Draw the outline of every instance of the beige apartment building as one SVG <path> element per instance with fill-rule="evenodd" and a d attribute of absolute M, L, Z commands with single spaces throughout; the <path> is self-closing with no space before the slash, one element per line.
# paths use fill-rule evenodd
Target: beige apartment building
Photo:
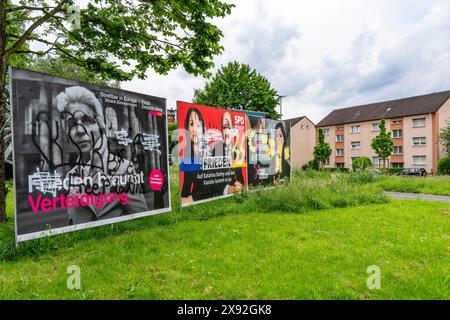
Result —
<path fill-rule="evenodd" d="M 400 168 L 423 168 L 430 172 L 436 173 L 438 160 L 445 155 L 445 151 L 439 140 L 440 131 L 450 119 L 450 91 L 419 96 L 334 110 L 316 126 L 323 129 L 326 137 L 326 141 L 331 145 L 333 152 L 327 166 L 351 168 L 353 160 L 359 157 L 370 157 L 375 167 L 382 164 L 371 147 L 372 139 L 379 134 L 379 126 L 381 119 L 386 119 L 386 128 L 390 132 L 394 142 L 394 153 L 388 160 L 385 166 Z"/>
<path fill-rule="evenodd" d="M 287 120 L 291 126 L 291 165 L 293 169 L 300 169 L 304 165 L 305 165 L 314 158 L 313 153 L 314 146 L 316 145 L 316 132 L 317 132 L 315 124 L 309 119 L 305 116 L 300 117 Z"/>

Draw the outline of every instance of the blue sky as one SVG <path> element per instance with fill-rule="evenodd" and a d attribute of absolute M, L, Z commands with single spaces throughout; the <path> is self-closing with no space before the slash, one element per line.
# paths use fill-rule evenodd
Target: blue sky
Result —
<path fill-rule="evenodd" d="M 318 122 L 332 110 L 338 108 L 450 89 L 450 3 L 446 0 L 325 0 L 306 1 L 278 0 L 241 0 L 227 2 L 236 4 L 232 14 L 224 19 L 215 21 L 224 33 L 222 44 L 225 48 L 224 53 L 215 59 L 216 67 L 234 60 L 249 64 L 269 79 L 280 94 L 288 95 L 283 104 L 284 119 L 304 115 Z M 191 101 L 195 88 L 202 88 L 206 80 L 190 76 L 181 69 L 172 72 L 167 76 L 158 76 L 149 70 L 147 81 L 135 80 L 122 84 L 122 88 L 149 94 L 167 97 L 169 107 L 174 107 L 177 100 Z"/>

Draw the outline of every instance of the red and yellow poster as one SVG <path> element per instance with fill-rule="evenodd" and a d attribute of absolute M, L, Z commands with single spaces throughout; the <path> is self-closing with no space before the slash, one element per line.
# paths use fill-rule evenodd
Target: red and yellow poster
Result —
<path fill-rule="evenodd" d="M 177 107 L 178 111 L 179 145 L 180 183 L 181 205 L 187 206 L 219 198 L 230 196 L 237 192 L 248 189 L 246 151 L 247 147 L 246 134 L 246 118 L 244 113 L 182 102 L 178 102 Z"/>

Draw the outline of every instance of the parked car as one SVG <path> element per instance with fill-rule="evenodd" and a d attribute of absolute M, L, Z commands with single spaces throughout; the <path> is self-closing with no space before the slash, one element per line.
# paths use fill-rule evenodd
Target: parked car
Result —
<path fill-rule="evenodd" d="M 427 176 L 428 173 L 427 172 L 424 168 L 407 168 L 405 169 L 397 174 L 397 175 L 410 176 Z"/>

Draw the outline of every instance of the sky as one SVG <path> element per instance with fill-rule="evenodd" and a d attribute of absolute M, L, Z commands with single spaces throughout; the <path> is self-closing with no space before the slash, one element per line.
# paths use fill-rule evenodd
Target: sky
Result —
<path fill-rule="evenodd" d="M 223 54 L 215 58 L 216 69 L 232 61 L 248 64 L 268 79 L 280 95 L 287 95 L 283 100 L 283 119 L 306 116 L 317 123 L 334 109 L 440 91 L 450 90 L 450 2 L 446 0 L 295 0 L 227 0 L 237 6 L 227 18 L 214 20 L 224 34 L 221 44 L 225 47 Z M 177 100 L 192 101 L 194 90 L 203 88 L 206 79 L 189 75 L 181 68 L 171 72 L 166 76 L 156 75 L 152 70 L 148 71 L 146 80 L 137 79 L 122 83 L 122 88 L 151 95 L 166 97 L 169 108 L 175 108 Z"/>

